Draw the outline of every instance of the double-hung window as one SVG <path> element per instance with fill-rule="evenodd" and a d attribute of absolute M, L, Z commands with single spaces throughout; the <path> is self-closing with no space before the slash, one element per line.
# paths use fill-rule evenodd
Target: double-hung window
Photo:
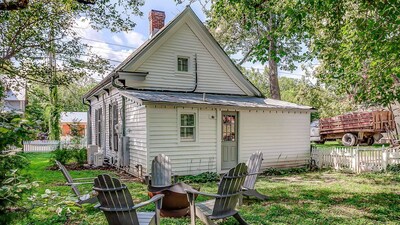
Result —
<path fill-rule="evenodd" d="M 180 140 L 184 142 L 192 142 L 196 141 L 196 114 L 194 113 L 181 113 L 180 116 Z"/>
<path fill-rule="evenodd" d="M 189 57 L 184 57 L 178 56 L 177 61 L 177 71 L 180 72 L 189 72 Z"/>

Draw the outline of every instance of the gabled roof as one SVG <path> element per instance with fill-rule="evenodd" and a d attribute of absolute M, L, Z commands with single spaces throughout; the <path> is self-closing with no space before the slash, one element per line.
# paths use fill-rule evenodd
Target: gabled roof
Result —
<path fill-rule="evenodd" d="M 130 66 L 139 60 L 159 41 L 178 23 L 184 18 L 189 18 L 200 31 L 198 34 L 203 35 L 204 40 L 211 44 L 215 52 L 219 57 L 221 59 L 221 63 L 224 63 L 229 68 L 231 73 L 228 74 L 234 82 L 246 89 L 247 93 L 257 96 L 262 96 L 261 92 L 246 78 L 236 66 L 226 53 L 211 34 L 201 21 L 188 5 L 185 10 L 182 12 L 156 33 L 153 37 L 149 39 L 145 42 L 129 56 L 109 74 L 97 85 L 94 88 L 84 95 L 84 98 L 87 98 L 95 94 L 100 90 L 105 87 L 111 85 L 112 77 L 115 73 L 119 71 L 123 71 L 129 66 Z"/>
<path fill-rule="evenodd" d="M 275 109 L 283 109 L 304 110 L 308 111 L 313 109 L 312 107 L 300 105 L 288 102 L 278 100 L 270 99 L 265 99 L 260 97 L 248 96 L 220 95 L 211 94 L 193 93 L 152 92 L 146 91 L 121 91 L 120 93 L 128 98 L 134 99 L 139 102 L 140 101 L 143 103 L 147 102 L 158 103 L 166 103 L 189 104 L 211 105 L 230 106 L 248 108 Z"/>

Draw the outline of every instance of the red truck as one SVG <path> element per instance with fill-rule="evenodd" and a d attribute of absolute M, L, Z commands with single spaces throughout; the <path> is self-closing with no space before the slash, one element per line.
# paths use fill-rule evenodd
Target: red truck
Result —
<path fill-rule="evenodd" d="M 350 113 L 329 118 L 319 119 L 319 142 L 322 143 L 329 140 L 341 140 L 342 144 L 346 146 L 354 146 L 358 144 L 365 143 L 371 145 L 382 137 L 382 133 L 391 132 L 395 129 L 395 120 L 392 112 L 388 111 L 374 111 L 370 112 L 358 112 Z"/>

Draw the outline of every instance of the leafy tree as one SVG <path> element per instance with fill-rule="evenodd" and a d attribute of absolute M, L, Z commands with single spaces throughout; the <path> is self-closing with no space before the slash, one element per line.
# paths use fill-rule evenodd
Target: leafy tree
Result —
<path fill-rule="evenodd" d="M 321 64 L 318 69 L 318 79 L 332 86 L 341 93 L 345 93 L 353 97 L 357 102 L 372 105 L 381 105 L 386 106 L 400 99 L 400 59 L 399 55 L 400 49 L 400 22 L 399 0 L 372 1 L 350 0 L 335 1 L 317 0 L 312 1 L 296 0 L 297 4 L 303 6 L 299 11 L 307 12 L 305 27 L 312 37 L 310 48 L 317 57 Z"/>
<path fill-rule="evenodd" d="M 298 104 L 311 106 L 317 109 L 317 112 L 311 114 L 311 119 L 314 120 L 314 119 L 330 117 L 352 111 L 357 108 L 357 106 L 348 95 L 339 95 L 335 94 L 335 89 L 327 87 L 314 78 L 309 72 L 300 79 L 286 77 L 280 77 L 279 81 L 281 88 L 281 94 L 282 100 Z M 265 71 L 262 73 L 259 71 L 253 69 L 249 70 L 244 70 L 244 73 L 253 84 L 267 97 L 269 97 L 269 90 L 268 79 L 265 78 Z"/>
<path fill-rule="evenodd" d="M 252 68 L 248 69 L 244 68 L 241 69 L 242 73 L 248 78 L 250 82 L 254 85 L 261 91 L 264 96 L 268 97 L 272 96 L 270 94 L 269 88 L 270 89 L 269 83 L 268 76 L 266 76 L 268 73 L 268 69 L 266 66 L 265 68 L 261 73 L 260 70 L 259 70 Z"/>
<path fill-rule="evenodd" d="M 78 79 L 84 75 L 96 72 L 102 72 L 108 68 L 107 60 L 101 58 L 94 54 L 89 46 L 82 41 L 75 27 L 77 19 L 82 18 L 88 20 L 91 27 L 97 30 L 105 28 L 114 32 L 131 30 L 135 25 L 133 17 L 125 15 L 143 15 L 138 8 L 145 2 L 141 0 L 118 0 L 114 1 L 108 0 L 97 1 L 94 5 L 81 4 L 75 0 L 31 0 L 27 8 L 13 11 L 0 11 L 0 43 L 0 73 L 4 74 L 9 77 L 18 77 L 23 78 L 29 82 L 33 82 L 45 85 L 49 88 L 49 104 L 47 111 L 49 118 L 49 129 L 53 139 L 59 139 L 59 126 L 60 108 L 58 90 L 60 85 L 66 85 Z"/>
<path fill-rule="evenodd" d="M 301 44 L 307 40 L 307 36 L 299 26 L 302 21 L 301 19 L 304 15 L 296 10 L 297 6 L 290 1 L 270 0 L 272 1 L 248 0 L 217 0 L 212 2 L 210 10 L 207 10 L 207 14 L 210 18 L 207 22 L 217 40 L 223 45 L 225 50 L 231 55 L 241 55 L 241 59 L 238 62 L 239 65 L 247 61 L 257 61 L 263 64 L 268 63 L 268 71 L 270 96 L 275 99 L 281 99 L 278 78 L 278 68 L 289 70 L 294 70 L 296 66 L 295 62 L 305 60 L 306 52 L 303 51 Z"/>
<path fill-rule="evenodd" d="M 60 92 L 63 93 L 59 95 L 60 97 L 60 102 L 62 106 L 62 111 L 67 112 L 73 112 L 86 111 L 88 110 L 88 106 L 84 105 L 82 102 L 82 96 L 94 87 L 97 83 L 93 78 L 89 76 L 85 76 L 78 80 L 78 81 L 70 83 L 71 84 L 60 87 Z"/>
<path fill-rule="evenodd" d="M 48 133 L 49 119 L 50 117 L 48 109 L 50 105 L 49 102 L 50 94 L 49 89 L 41 85 L 36 84 L 32 84 L 27 87 L 28 95 L 28 103 L 26 107 L 25 116 L 28 120 L 36 123 L 40 128 L 39 130 L 44 133 Z M 87 111 L 87 106 L 83 104 L 81 96 L 91 89 L 96 83 L 96 82 L 93 78 L 85 76 L 77 81 L 71 83 L 67 85 L 60 86 L 58 95 L 60 108 L 59 111 L 71 112 Z"/>

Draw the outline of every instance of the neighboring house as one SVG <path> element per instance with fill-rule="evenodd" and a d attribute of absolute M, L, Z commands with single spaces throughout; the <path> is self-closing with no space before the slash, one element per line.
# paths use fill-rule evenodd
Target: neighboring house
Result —
<path fill-rule="evenodd" d="M 62 112 L 61 115 L 60 123 L 61 129 L 61 138 L 63 139 L 67 139 L 72 136 L 71 135 L 71 126 L 76 126 L 79 133 L 82 137 L 86 136 L 87 117 L 87 113 L 85 112 Z"/>
<path fill-rule="evenodd" d="M 10 112 L 21 113 L 21 114 L 25 112 L 26 104 L 27 104 L 26 95 L 26 90 L 25 85 L 13 85 L 10 80 L 8 80 L 3 77 L 1 77 L 3 80 L 5 88 L 4 98 L 3 100 L 3 104 L 0 109 L 0 111 L 5 112 Z"/>
<path fill-rule="evenodd" d="M 107 161 L 118 166 L 135 175 L 143 176 L 150 173 L 151 161 L 157 154 L 164 153 L 171 158 L 173 171 L 179 175 L 194 174 L 209 171 L 221 173 L 241 162 L 245 162 L 252 153 L 261 150 L 264 154 L 263 168 L 272 167 L 290 167 L 304 165 L 310 157 L 310 139 L 309 128 L 311 107 L 298 105 L 282 101 L 263 98 L 259 90 L 248 81 L 223 50 L 192 10 L 189 6 L 184 11 L 164 27 L 165 12 L 152 10 L 149 14 L 151 38 L 134 52 L 110 74 L 84 96 L 84 100 L 90 103 L 89 116 L 89 143 L 99 146 L 100 151 L 104 152 Z"/>

